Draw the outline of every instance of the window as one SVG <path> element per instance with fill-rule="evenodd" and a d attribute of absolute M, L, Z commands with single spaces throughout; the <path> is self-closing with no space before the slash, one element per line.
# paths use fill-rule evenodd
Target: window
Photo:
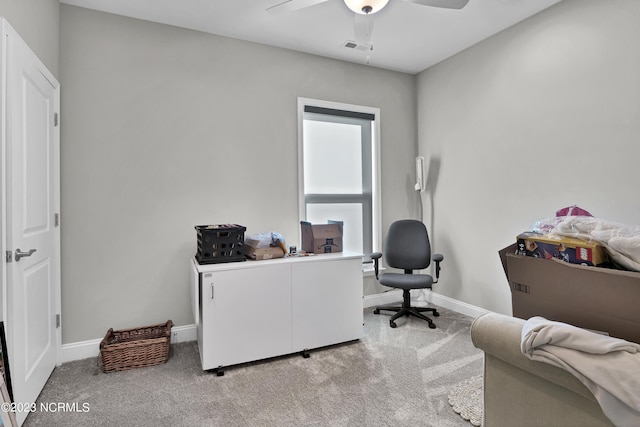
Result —
<path fill-rule="evenodd" d="M 342 221 L 344 225 L 343 246 L 345 251 L 361 253 L 366 256 L 379 246 L 380 233 L 379 180 L 379 109 L 299 98 L 298 104 L 299 122 L 299 147 L 300 219 L 316 224 L 326 223 L 330 220 Z"/>

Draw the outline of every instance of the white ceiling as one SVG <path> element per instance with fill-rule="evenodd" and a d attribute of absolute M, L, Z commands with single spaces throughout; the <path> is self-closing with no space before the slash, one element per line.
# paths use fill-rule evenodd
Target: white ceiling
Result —
<path fill-rule="evenodd" d="M 141 19 L 309 53 L 414 74 L 557 3 L 562 0 L 470 0 L 466 8 L 455 10 L 430 7 L 398 0 L 391 0 L 385 8 L 374 15 L 373 52 L 366 52 L 342 47 L 345 41 L 354 39 L 354 15 L 341 0 L 330 0 L 304 9 L 278 14 L 267 13 L 266 9 L 284 0 L 59 0 L 63 3 Z"/>

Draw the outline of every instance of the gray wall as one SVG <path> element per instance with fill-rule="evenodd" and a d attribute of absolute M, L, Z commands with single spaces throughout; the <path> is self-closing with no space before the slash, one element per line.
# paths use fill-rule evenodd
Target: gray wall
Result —
<path fill-rule="evenodd" d="M 59 37 L 59 0 L 0 0 L 0 16 L 4 17 L 35 53 L 54 76 L 58 77 Z"/>
<path fill-rule="evenodd" d="M 297 162 L 297 100 L 299 96 L 381 108 L 383 229 L 394 219 L 416 215 L 418 204 L 411 187 L 417 143 L 415 76 L 382 70 L 148 22 L 61 5 L 60 70 L 62 90 L 62 282 L 63 344 L 102 337 L 109 327 L 126 328 L 171 320 L 177 325 L 193 324 L 189 302 L 188 259 L 195 253 L 196 239 L 194 224 L 238 223 L 247 226 L 249 233 L 278 230 L 294 245 L 298 239 Z"/>
<path fill-rule="evenodd" d="M 419 74 L 418 81 L 419 153 L 440 163 L 435 190 L 425 197 L 424 210 L 435 231 L 434 243 L 445 255 L 442 280 L 436 288 L 437 292 L 474 305 L 507 314 L 511 312 L 510 293 L 497 254 L 498 250 L 514 242 L 517 234 L 526 230 L 536 219 L 553 216 L 557 208 L 577 204 L 602 219 L 639 225 L 638 170 L 640 123 L 640 3 L 636 0 L 564 0 L 551 8 Z"/>

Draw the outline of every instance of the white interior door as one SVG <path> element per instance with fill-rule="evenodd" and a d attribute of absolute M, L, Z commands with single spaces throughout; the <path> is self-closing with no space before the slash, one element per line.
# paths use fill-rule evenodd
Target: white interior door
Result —
<path fill-rule="evenodd" d="M 7 262 L 7 313 L 8 349 L 14 398 L 15 402 L 34 402 L 57 363 L 60 346 L 60 336 L 57 323 L 60 303 L 60 249 L 58 219 L 59 193 L 59 132 L 56 121 L 59 108 L 59 84 L 23 41 L 8 25 L 4 25 L 6 72 L 6 116 L 7 220 L 6 231 L 8 235 L 7 256 L 13 258 Z M 18 413 L 18 420 L 21 425 L 28 413 Z"/>

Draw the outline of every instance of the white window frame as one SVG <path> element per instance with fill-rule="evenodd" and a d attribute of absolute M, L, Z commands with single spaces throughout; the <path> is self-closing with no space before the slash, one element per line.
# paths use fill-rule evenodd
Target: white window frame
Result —
<path fill-rule="evenodd" d="M 372 213 L 372 251 L 379 251 L 381 247 L 381 171 L 380 144 L 380 125 L 381 117 L 379 108 L 349 104 L 299 97 L 297 109 L 298 117 L 298 190 L 299 220 L 305 220 L 306 214 L 305 206 L 304 183 L 304 158 L 303 123 L 305 106 L 311 106 L 330 109 L 349 111 L 374 115 L 375 119 L 372 122 Z M 367 259 L 369 254 L 363 254 Z"/>

